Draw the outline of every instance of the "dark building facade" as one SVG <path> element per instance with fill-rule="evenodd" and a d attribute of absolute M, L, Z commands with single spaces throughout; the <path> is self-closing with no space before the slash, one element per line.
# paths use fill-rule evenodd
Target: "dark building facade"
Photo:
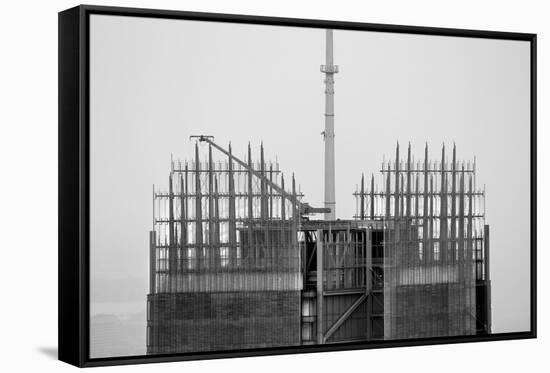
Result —
<path fill-rule="evenodd" d="M 296 345 L 300 343 L 297 331 L 300 327 L 298 315 L 300 311 L 300 291 L 227 291 L 217 292 L 160 294 L 149 295 L 148 302 L 150 309 L 148 344 L 148 353 L 169 353 L 226 350 Z"/>
<path fill-rule="evenodd" d="M 490 332 L 489 229 L 484 220 L 484 192 L 475 188 L 475 163 L 458 163 L 455 148 L 449 161 L 443 148 L 441 162 L 429 162 L 427 147 L 424 162 L 412 163 L 409 147 L 406 159 L 400 160 L 398 146 L 395 161 L 382 165 L 383 185 L 377 188 L 372 177 L 369 189 L 363 179 L 356 193 L 357 211 L 353 220 L 312 220 L 293 178 L 288 189 L 277 164 L 264 162 L 262 146 L 259 162 L 253 162 L 249 146 L 247 162 L 222 149 L 225 161 L 214 160 L 211 150 L 220 148 L 210 141 L 207 162 L 200 162 L 198 144 L 193 162 L 172 162 L 168 191 L 154 193 L 155 212 L 154 227 L 150 234 L 150 293 L 147 300 L 147 353 L 198 352 L 363 341 L 483 334 Z"/>

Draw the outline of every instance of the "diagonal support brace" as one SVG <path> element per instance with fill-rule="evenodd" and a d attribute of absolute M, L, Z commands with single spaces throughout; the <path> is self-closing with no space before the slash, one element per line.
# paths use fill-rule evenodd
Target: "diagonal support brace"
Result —
<path fill-rule="evenodd" d="M 323 344 L 327 342 L 327 341 L 338 329 L 351 315 L 363 302 L 367 300 L 368 294 L 365 293 L 360 296 L 345 312 L 341 315 L 327 331 L 323 337 Z"/>

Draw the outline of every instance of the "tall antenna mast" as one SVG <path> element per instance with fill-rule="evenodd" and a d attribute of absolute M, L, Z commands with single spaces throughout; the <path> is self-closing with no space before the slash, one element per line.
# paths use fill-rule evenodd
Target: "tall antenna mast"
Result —
<path fill-rule="evenodd" d="M 325 74 L 325 129 L 323 133 L 325 145 L 325 172 L 324 176 L 325 180 L 325 198 L 325 208 L 330 208 L 330 212 L 325 213 L 325 220 L 336 220 L 335 208 L 336 204 L 335 199 L 335 163 L 334 134 L 334 74 L 338 72 L 338 66 L 333 64 L 333 30 L 326 30 L 326 60 L 325 65 L 321 65 L 321 72 Z"/>

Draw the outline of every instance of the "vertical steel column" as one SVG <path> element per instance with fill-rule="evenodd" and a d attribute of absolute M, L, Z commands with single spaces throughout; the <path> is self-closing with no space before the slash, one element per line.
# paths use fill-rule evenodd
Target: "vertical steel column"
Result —
<path fill-rule="evenodd" d="M 173 261 L 174 265 L 174 268 L 172 272 L 172 281 L 171 292 L 174 293 L 178 292 L 178 285 L 180 276 L 178 266 L 179 266 L 178 253 L 179 244 L 178 243 L 178 225 L 174 223 L 174 233 L 175 241 L 173 245 L 173 250 L 175 254 L 175 257 Z"/>
<path fill-rule="evenodd" d="M 420 192 L 419 187 L 419 179 L 418 175 L 416 176 L 415 177 L 415 208 L 414 215 L 417 220 L 418 221 L 419 215 L 419 196 Z M 417 221 L 417 223 L 418 226 L 418 222 Z"/>
<path fill-rule="evenodd" d="M 474 229 L 473 228 L 473 194 L 472 177 L 470 174 L 469 181 L 468 204 L 468 219 L 467 217 L 468 223 L 467 233 L 466 256 L 466 271 L 470 268 L 469 264 L 472 262 L 473 248 L 473 233 Z"/>
<path fill-rule="evenodd" d="M 451 205 L 451 238 L 450 242 L 451 246 L 450 255 L 450 261 L 455 263 L 456 259 L 456 247 L 457 243 L 456 230 L 456 173 L 456 145 L 453 144 L 452 167 L 451 178 L 452 176 L 452 187 L 451 196 L 452 200 Z"/>
<path fill-rule="evenodd" d="M 468 284 L 465 280 L 464 259 L 464 192 L 465 185 L 464 182 L 464 163 L 462 166 L 462 172 L 460 173 L 459 186 L 458 219 L 458 229 L 457 246 L 458 258 L 456 268 L 458 272 L 458 281 L 461 287 L 462 293 L 460 294 L 458 302 L 460 315 L 459 319 L 460 323 L 460 333 L 468 332 L 468 328 L 469 324 L 468 319 L 470 316 L 468 310 L 464 311 L 468 304 L 468 294 L 470 290 Z M 466 274 L 471 277 L 471 273 Z"/>
<path fill-rule="evenodd" d="M 393 241 L 392 228 L 392 222 L 395 227 L 396 221 L 395 219 L 391 220 L 391 201 L 392 197 L 391 188 L 391 161 L 388 161 L 387 165 L 386 190 L 386 199 L 385 224 L 383 232 L 384 238 L 384 276 L 386 284 L 384 287 L 384 336 L 390 338 L 393 334 L 394 325 L 393 316 L 395 311 L 394 300 L 394 267 L 393 256 L 395 247 L 392 247 Z"/>
<path fill-rule="evenodd" d="M 281 193 L 281 219 L 283 223 L 286 219 L 286 215 L 285 206 L 286 202 L 285 201 L 285 197 L 283 193 Z M 284 175 L 281 175 L 281 189 L 284 190 L 285 190 L 285 188 Z"/>
<path fill-rule="evenodd" d="M 440 274 L 441 280 L 448 297 L 452 297 L 449 290 L 449 282 L 445 280 L 450 270 L 448 264 L 450 259 L 448 233 L 448 184 L 447 186 L 448 179 L 446 175 L 445 145 L 443 144 L 442 149 L 441 172 L 441 200 L 440 207 L 441 205 L 440 220 Z M 442 317 L 442 324 L 440 332 L 442 331 L 446 334 L 451 332 L 449 329 L 449 314 L 447 310 L 447 314 Z M 444 313 L 442 308 L 439 312 Z"/>
<path fill-rule="evenodd" d="M 213 244 L 214 242 L 214 203 L 213 199 L 214 189 L 214 180 L 212 152 L 212 147 L 213 146 L 209 145 L 208 162 L 208 246 L 207 257 L 208 267 L 211 268 L 215 266 L 214 261 L 214 252 L 215 248 Z"/>
<path fill-rule="evenodd" d="M 446 264 L 447 260 L 447 192 L 445 172 L 445 148 L 444 143 L 442 149 L 441 170 L 441 183 L 440 188 L 441 192 L 440 211 L 440 234 L 439 255 L 441 263 Z"/>
<path fill-rule="evenodd" d="M 388 225 L 389 223 L 391 211 L 391 174 L 390 163 L 388 162 L 387 172 L 386 183 L 386 199 L 385 204 L 386 202 L 385 215 L 387 223 Z"/>
<path fill-rule="evenodd" d="M 252 187 L 253 183 L 252 178 L 252 168 L 253 168 L 251 156 L 251 147 L 249 142 L 248 147 L 248 175 L 247 179 L 248 191 L 247 212 L 248 210 L 248 225 L 247 229 L 248 235 L 248 241 L 249 253 L 253 248 L 253 261 L 254 265 L 257 265 L 257 260 L 258 256 L 257 249 L 253 243 L 253 194 Z"/>
<path fill-rule="evenodd" d="M 213 216 L 214 224 L 213 244 L 214 246 L 214 268 L 218 269 L 221 268 L 221 256 L 220 233 L 220 227 L 219 204 L 219 196 L 218 183 L 218 179 L 215 175 L 214 180 L 214 218 Z"/>
<path fill-rule="evenodd" d="M 149 294 L 153 294 L 157 293 L 156 286 L 156 275 L 157 267 L 156 263 L 157 259 L 156 241 L 156 231 L 153 230 L 149 232 L 150 253 L 149 264 L 150 269 L 149 286 L 150 284 L 149 290 Z"/>
<path fill-rule="evenodd" d="M 484 269 L 483 267 L 484 274 L 483 279 L 486 281 L 490 280 L 489 279 L 489 226 L 485 224 L 483 227 L 484 231 L 483 242 L 483 263 Z"/>
<path fill-rule="evenodd" d="M 170 173 L 169 178 L 169 248 L 168 252 L 169 262 L 169 268 L 168 291 L 170 292 L 174 291 L 175 285 L 175 278 L 176 256 L 176 250 L 177 246 L 175 241 L 174 228 L 174 207 L 173 200 L 174 202 L 173 183 L 173 175 L 174 174 Z"/>
<path fill-rule="evenodd" d="M 236 266 L 237 251 L 236 236 L 236 219 L 235 196 L 235 190 L 233 170 L 232 152 L 231 143 L 229 143 L 229 147 L 228 152 L 229 152 L 228 161 L 228 184 L 229 192 L 228 221 L 229 219 L 228 225 L 229 233 L 228 231 L 229 247 L 229 262 L 230 268 L 234 269 Z"/>
<path fill-rule="evenodd" d="M 184 179 L 185 191 L 184 198 L 185 196 L 185 237 L 184 256 L 186 268 L 188 268 L 189 264 L 189 240 L 190 242 L 189 235 L 189 226 L 190 218 L 189 213 L 190 215 L 189 209 L 190 211 L 189 205 L 190 201 L 189 182 L 188 184 L 189 178 L 189 171 L 188 164 L 186 161 L 185 166 L 185 175 Z"/>
<path fill-rule="evenodd" d="M 366 294 L 370 294 L 366 300 L 366 339 L 370 341 L 372 334 L 372 324 L 373 304 L 372 289 L 373 277 L 372 270 L 373 272 L 372 259 L 372 230 L 370 227 L 365 230 L 365 244 L 363 247 L 363 254 L 365 258 L 364 277 L 365 275 L 365 288 Z"/>
<path fill-rule="evenodd" d="M 465 303 L 468 314 L 465 322 L 467 329 L 475 331 L 477 327 L 477 323 L 472 317 L 476 313 L 475 302 L 475 289 L 475 282 L 477 267 L 476 263 L 473 259 L 473 240 L 472 238 L 474 233 L 473 218 L 473 200 L 472 179 L 470 175 L 468 198 L 468 215 L 467 222 L 468 222 L 465 254 L 464 263 L 464 281 L 467 286 L 467 289 Z M 476 266 L 472 269 L 472 264 Z"/>
<path fill-rule="evenodd" d="M 292 206 L 293 215 L 292 218 L 292 226 L 291 235 L 292 245 L 290 249 L 289 247 L 288 254 L 288 262 L 285 267 L 295 269 L 300 267 L 293 266 L 295 265 L 290 265 L 292 260 L 298 259 L 292 256 L 297 252 L 297 237 L 299 218 L 300 220 L 299 213 L 298 208 L 299 208 L 297 203 L 293 203 Z M 296 186 L 294 174 L 292 176 L 292 193 L 293 201 L 297 201 Z"/>
<path fill-rule="evenodd" d="M 204 264 L 202 262 L 203 258 L 203 244 L 202 221 L 202 201 L 200 179 L 200 163 L 199 156 L 198 143 L 196 143 L 195 148 L 195 248 L 196 268 L 200 270 Z"/>
<path fill-rule="evenodd" d="M 435 199 L 434 180 L 434 174 L 430 174 L 430 186 L 429 197 L 430 201 L 429 216 L 429 249 L 431 261 L 431 269 L 429 277 L 429 282 L 436 285 L 432 285 L 432 289 L 437 289 L 437 283 L 441 280 L 438 278 L 440 270 L 435 270 L 441 267 L 439 262 L 436 267 L 435 256 L 435 250 L 436 238 L 434 237 L 435 217 L 435 212 L 434 203 Z M 428 334 L 432 336 L 437 336 L 437 322 L 428 323 Z M 440 311 L 440 307 L 434 304 L 433 300 L 430 298 L 431 307 L 434 314 Z M 434 170 L 437 168 L 434 162 Z M 439 256 L 438 260 L 440 260 Z"/>
<path fill-rule="evenodd" d="M 422 218 L 423 226 L 423 248 L 425 259 L 427 263 L 431 263 L 432 258 L 431 251 L 428 247 L 428 236 L 431 240 L 431 236 L 428 235 L 428 228 L 430 223 L 428 219 L 428 165 L 428 144 L 426 143 L 425 147 L 424 172 L 424 179 L 423 202 L 423 220 Z"/>
<path fill-rule="evenodd" d="M 400 173 L 400 187 L 399 196 L 400 204 L 399 209 L 400 213 L 399 218 L 403 217 L 405 214 L 404 215 L 405 203 L 405 194 L 404 177 L 402 173 Z"/>
<path fill-rule="evenodd" d="M 430 205 L 429 212 L 429 220 L 428 218 L 429 226 L 429 238 L 428 245 L 429 245 L 428 249 L 430 260 L 430 264 L 432 264 L 432 269 L 434 263 L 435 255 L 434 242 L 435 244 L 434 233 L 434 188 L 433 175 L 431 175 L 430 180 L 429 204 Z M 430 282 L 433 282 L 434 278 L 433 279 L 434 274 L 432 270 L 430 277 Z"/>
<path fill-rule="evenodd" d="M 371 177 L 371 183 L 370 198 L 371 196 L 370 215 L 371 219 L 374 219 L 375 211 L 375 203 L 374 184 L 374 174 L 372 174 Z"/>
<path fill-rule="evenodd" d="M 260 181 L 260 209 L 261 225 L 263 228 L 263 232 L 260 243 L 261 245 L 262 258 L 263 263 L 268 264 L 266 260 L 267 258 L 267 244 L 269 232 L 268 227 L 268 203 L 267 188 L 267 184 L 265 180 L 266 176 L 263 142 L 262 141 L 260 149 L 260 173 L 262 177 Z"/>
<path fill-rule="evenodd" d="M 159 276 L 159 292 L 169 292 L 169 281 L 168 254 L 169 241 L 164 231 L 162 233 L 164 237 L 164 242 L 163 246 L 159 252 L 159 266 L 162 272 Z"/>
<path fill-rule="evenodd" d="M 406 241 L 403 249 L 402 249 L 405 253 L 405 257 L 407 269 L 409 274 L 413 270 L 414 262 L 414 257 L 413 248 L 411 242 L 412 237 L 411 230 L 412 225 L 411 212 L 411 146 L 409 141 L 407 153 L 406 176 L 406 210 L 405 216 L 406 232 Z"/>
<path fill-rule="evenodd" d="M 360 220 L 365 220 L 365 197 L 364 178 L 364 174 L 362 174 L 361 181 L 360 200 Z M 372 203 L 374 201 L 371 201 L 371 205 Z"/>
<path fill-rule="evenodd" d="M 263 222 L 267 219 L 268 212 L 267 210 L 268 206 L 267 195 L 267 185 L 265 180 L 266 174 L 264 156 L 264 152 L 263 141 L 260 148 L 260 173 L 262 177 L 260 181 L 260 215 Z"/>
<path fill-rule="evenodd" d="M 286 243 L 286 234 L 287 230 L 286 225 L 286 212 L 285 210 L 286 206 L 285 198 L 283 193 L 281 193 L 281 225 L 280 234 L 279 251 L 277 259 L 277 263 L 279 266 L 280 262 L 281 252 L 283 253 L 287 246 Z M 284 192 L 285 190 L 284 174 L 281 177 L 281 188 Z"/>
<path fill-rule="evenodd" d="M 341 247 L 339 243 L 339 232 L 332 230 L 329 225 L 328 234 L 328 242 L 323 246 L 327 260 L 331 255 L 334 259 L 335 263 L 340 267 L 341 251 Z M 329 290 L 335 287 L 338 288 L 340 287 L 340 278 L 343 278 L 344 272 L 345 272 L 343 268 L 330 268 L 330 266 L 327 266 L 326 273 L 324 277 L 326 282 L 326 289 Z M 342 276 L 339 276 L 341 272 Z"/>
<path fill-rule="evenodd" d="M 324 254 L 323 241 L 324 239 L 323 234 L 323 230 L 317 230 L 317 250 L 316 255 L 317 269 L 316 267 L 317 279 L 317 344 L 322 344 L 324 335 L 324 319 L 323 296 L 323 275 L 324 269 L 323 258 Z"/>
<path fill-rule="evenodd" d="M 485 280 L 486 292 L 485 290 L 486 298 L 486 319 L 487 317 L 486 332 L 491 333 L 492 318 L 491 311 L 491 293 L 490 270 L 490 248 L 489 244 L 490 240 L 489 229 L 489 225 L 484 225 L 484 258 Z"/>
<path fill-rule="evenodd" d="M 406 210 L 407 224 L 410 225 L 411 211 L 411 148 L 410 141 L 408 145 L 407 164 L 407 171 L 406 175 L 407 179 L 407 191 L 406 206 Z"/>
<path fill-rule="evenodd" d="M 271 221 L 274 216 L 275 216 L 273 212 L 273 188 L 270 184 L 269 189 L 269 218 Z M 270 162 L 269 177 L 270 183 L 273 184 L 273 166 Z"/>
<path fill-rule="evenodd" d="M 186 268 L 187 260 L 187 163 L 185 166 L 185 181 L 182 174 L 180 177 L 180 183 L 181 187 L 180 196 L 180 214 L 181 236 L 180 240 L 181 260 L 181 266 L 182 270 Z"/>
<path fill-rule="evenodd" d="M 425 253 L 425 248 L 426 247 L 422 246 L 422 256 L 420 252 L 421 240 L 419 237 L 418 232 L 420 224 L 419 213 L 419 178 L 418 173 L 415 176 L 415 209 L 414 213 L 416 230 L 413 234 L 413 242 L 414 260 L 416 273 L 415 278 L 419 280 L 425 281 L 425 274 L 423 265 Z M 420 294 L 420 299 L 418 299 L 418 291 L 416 292 L 417 296 L 416 301 L 424 303 L 424 298 L 422 294 Z M 416 325 L 421 331 L 424 325 L 418 324 Z M 417 308 L 417 312 L 419 313 L 423 312 Z M 424 230 L 421 235 L 425 235 Z"/>
<path fill-rule="evenodd" d="M 270 249 L 271 267 L 273 270 L 275 267 L 275 246 L 273 240 L 274 236 L 273 221 L 274 216 L 273 209 L 273 189 L 271 185 L 269 187 L 269 224 L 268 241 L 268 245 Z M 270 162 L 269 178 L 271 183 L 273 183 L 273 166 Z"/>
<path fill-rule="evenodd" d="M 458 241 L 459 277 L 460 281 L 464 281 L 464 230 L 465 216 L 464 212 L 465 206 L 464 196 L 465 188 L 465 181 L 464 179 L 465 175 L 463 165 L 462 172 L 460 178 L 459 206 L 459 213 Z M 468 274 L 469 276 L 472 274 Z"/>
<path fill-rule="evenodd" d="M 396 148 L 395 173 L 395 194 L 394 213 L 395 219 L 399 219 L 400 215 L 400 209 L 399 211 L 400 201 L 400 187 L 399 180 L 400 182 L 400 177 L 399 170 L 400 172 L 399 151 L 399 143 L 397 142 Z"/>

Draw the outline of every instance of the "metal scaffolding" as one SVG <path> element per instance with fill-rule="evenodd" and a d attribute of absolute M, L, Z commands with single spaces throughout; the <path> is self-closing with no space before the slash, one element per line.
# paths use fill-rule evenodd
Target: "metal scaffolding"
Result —
<path fill-rule="evenodd" d="M 265 162 L 263 144 L 260 148 L 260 162 L 253 162 L 251 148 L 249 144 L 246 167 L 236 162 L 229 143 L 229 156 L 225 159 L 214 159 L 211 143 L 207 145 L 207 161 L 201 161 L 198 142 L 195 146 L 195 160 L 190 162 L 172 161 L 167 191 L 154 190 L 154 228 L 150 234 L 150 294 L 180 292 L 299 289 L 301 283 L 300 270 L 300 257 L 297 242 L 297 233 L 300 222 L 297 202 L 304 196 L 296 188 L 294 175 L 291 179 L 291 190 L 287 191 L 284 177 L 277 163 Z"/>
<path fill-rule="evenodd" d="M 487 293 L 490 286 L 488 244 L 488 228 L 484 220 L 484 204 L 485 192 L 475 187 L 475 162 L 457 162 L 455 146 L 452 151 L 452 160 L 448 162 L 443 145 L 440 163 L 429 162 L 427 144 L 423 162 L 413 162 L 409 145 L 405 162 L 400 159 L 398 143 L 394 162 L 383 163 L 381 170 L 385 185 L 380 191 L 375 188 L 372 175 L 370 190 L 366 189 L 363 176 L 360 189 L 354 193 L 357 201 L 356 219 L 361 220 L 381 221 L 383 225 L 383 264 L 379 270 L 384 278 L 384 335 L 385 339 L 462 335 L 490 331 L 490 303 L 482 294 Z"/>

